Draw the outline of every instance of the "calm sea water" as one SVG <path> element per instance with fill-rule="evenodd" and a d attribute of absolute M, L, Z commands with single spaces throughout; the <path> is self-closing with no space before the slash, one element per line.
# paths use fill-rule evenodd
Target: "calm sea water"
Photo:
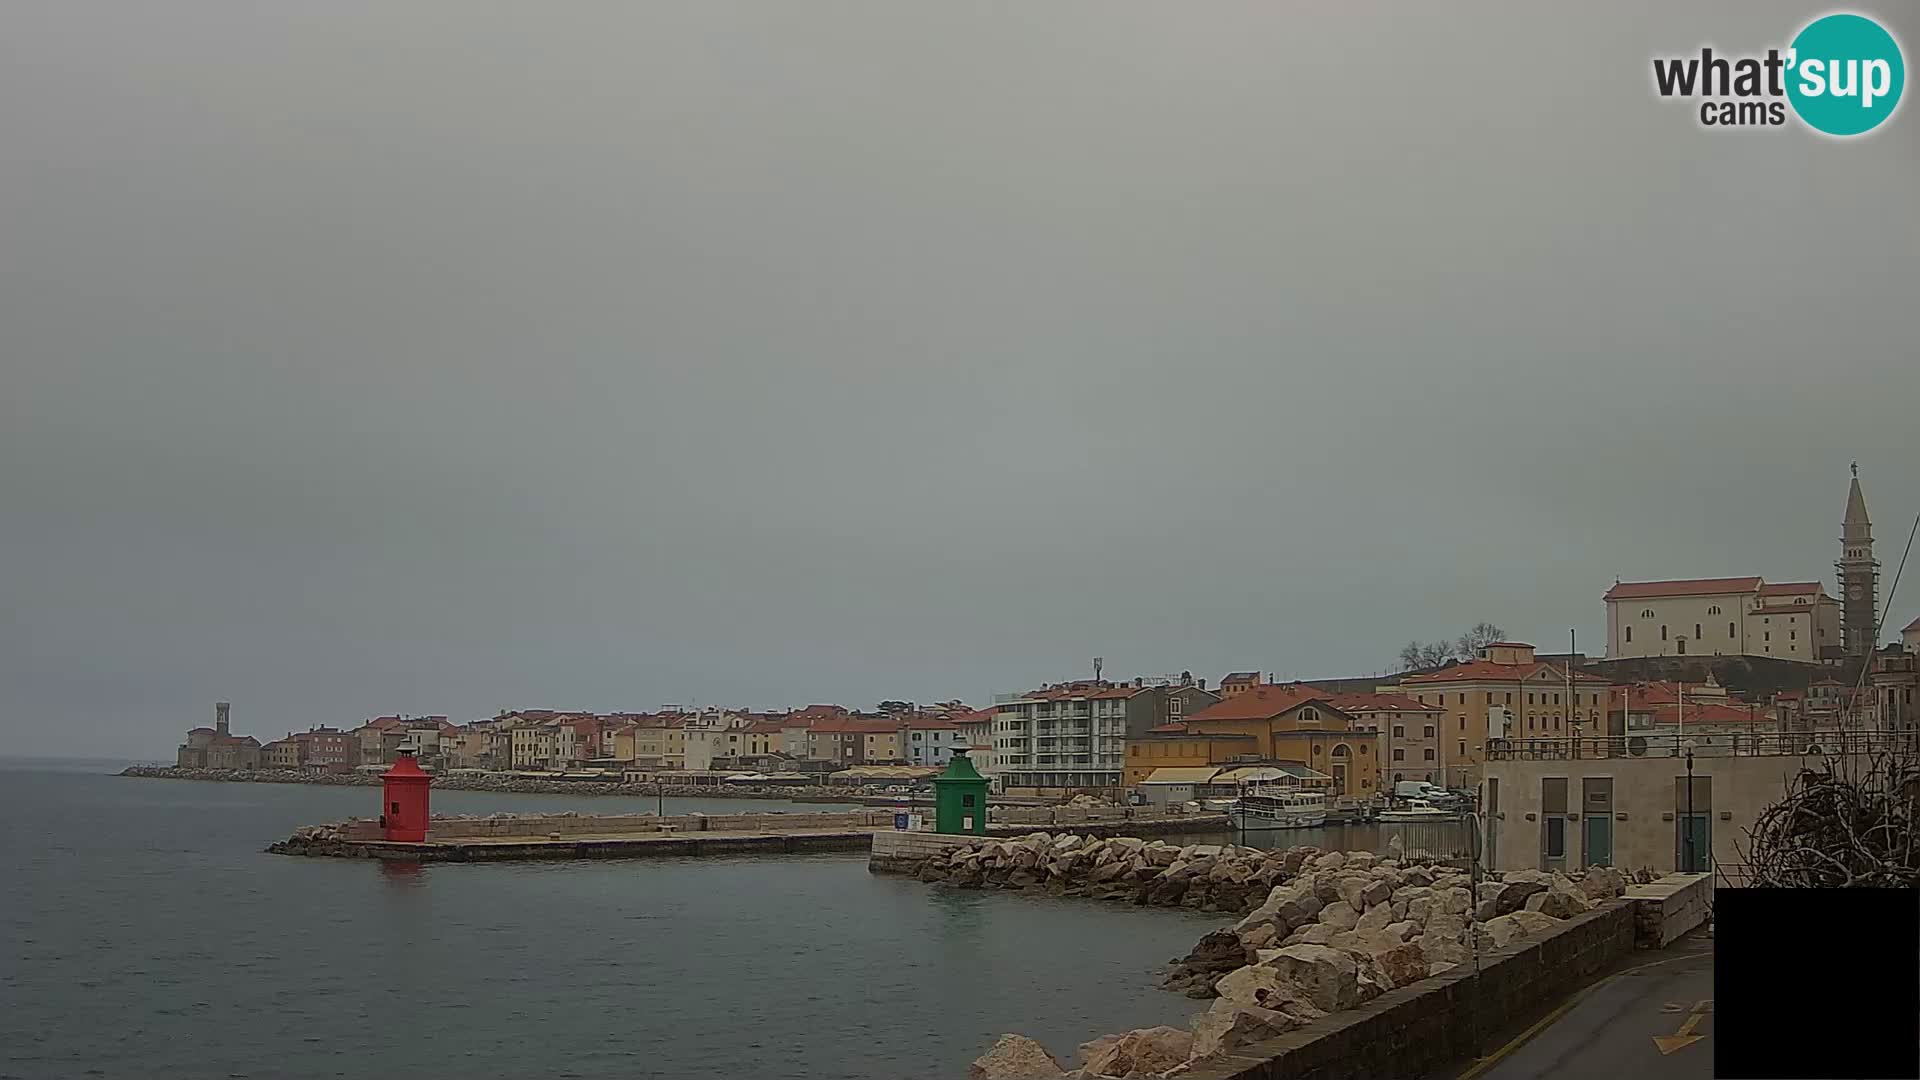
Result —
<path fill-rule="evenodd" d="M 1062 1056 L 1099 1033 L 1189 1019 L 1197 1004 L 1156 988 L 1157 969 L 1223 918 L 1021 894 L 948 890 L 867 872 L 865 855 L 414 867 L 266 855 L 261 849 L 299 825 L 376 812 L 372 789 L 130 779 L 109 775 L 118 765 L 0 764 L 0 1078 L 362 1077 L 769 1078 L 958 1078 L 1001 1031 L 1030 1033 Z M 650 809 L 653 800 L 436 792 L 440 811 Z M 780 809 L 780 803 L 668 799 L 668 810 Z"/>

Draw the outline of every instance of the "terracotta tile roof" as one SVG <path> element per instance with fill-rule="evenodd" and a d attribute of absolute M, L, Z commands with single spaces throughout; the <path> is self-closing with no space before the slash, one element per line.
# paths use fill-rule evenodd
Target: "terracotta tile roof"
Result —
<path fill-rule="evenodd" d="M 1443 713 L 1444 709 L 1439 706 L 1423 703 L 1407 695 L 1388 693 L 1345 694 L 1332 698 L 1330 703 L 1335 708 L 1346 713 L 1373 712 L 1405 712 L 1409 711 Z"/>
<path fill-rule="evenodd" d="M 1214 703 L 1188 716 L 1186 720 L 1231 720 L 1266 719 L 1280 715 L 1310 701 L 1329 702 L 1334 695 L 1317 688 L 1297 684 L 1257 686 L 1243 693 Z"/>
<path fill-rule="evenodd" d="M 1707 724 L 1742 724 L 1771 722 L 1771 718 L 1756 710 L 1752 714 L 1746 709 L 1717 704 L 1696 704 L 1689 701 L 1685 707 L 1685 723 L 1690 724 L 1700 723 Z M 1680 707 L 1677 702 L 1653 706 L 1651 713 L 1657 723 L 1678 725 L 1680 717 Z"/>
<path fill-rule="evenodd" d="M 820 720 L 811 726 L 810 731 L 822 733 L 892 733 L 898 730 L 896 722 L 889 719 L 882 719 L 846 716 Z"/>
<path fill-rule="evenodd" d="M 1614 600 L 1722 594 L 1753 592 L 1761 587 L 1762 579 L 1757 576 L 1711 579 L 1693 579 L 1641 582 L 1618 582 L 1604 595 L 1603 600 Z"/>
<path fill-rule="evenodd" d="M 984 709 L 957 714 L 952 719 L 957 724 L 971 724 L 991 721 L 996 713 L 991 709 Z"/>
<path fill-rule="evenodd" d="M 1533 677 L 1543 671 L 1550 672 L 1557 678 L 1564 678 L 1563 668 L 1544 662 L 1521 664 L 1502 664 L 1484 660 L 1475 660 L 1428 674 L 1404 677 L 1402 684 L 1430 685 L 1435 684 L 1481 681 L 1514 682 Z M 1582 672 L 1574 672 L 1574 682 L 1587 683 L 1605 683 L 1605 679 Z"/>
<path fill-rule="evenodd" d="M 1762 596 L 1782 595 L 1818 594 L 1823 592 L 1823 586 L 1818 582 L 1791 582 L 1787 583 L 1763 583 L 1760 587 L 1759 591 Z"/>
<path fill-rule="evenodd" d="M 1241 683 L 1257 681 L 1260 673 L 1256 671 L 1234 672 L 1222 677 L 1222 683 L 1232 682 Z"/>
<path fill-rule="evenodd" d="M 774 720 L 762 720 L 748 726 L 745 730 L 750 733 L 757 734 L 778 734 L 786 727 L 782 722 Z"/>
<path fill-rule="evenodd" d="M 899 723 L 899 727 L 918 730 L 956 730 L 958 725 L 949 719 L 939 717 L 922 715 L 903 718 Z"/>

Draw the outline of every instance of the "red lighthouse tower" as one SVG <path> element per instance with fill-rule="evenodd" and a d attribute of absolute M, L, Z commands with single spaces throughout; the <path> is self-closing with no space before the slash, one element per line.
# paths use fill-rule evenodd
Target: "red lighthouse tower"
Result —
<path fill-rule="evenodd" d="M 401 751 L 396 761 L 383 776 L 383 811 L 381 819 L 387 841 L 425 842 L 429 820 L 429 789 L 432 777 L 419 768 L 411 751 Z"/>

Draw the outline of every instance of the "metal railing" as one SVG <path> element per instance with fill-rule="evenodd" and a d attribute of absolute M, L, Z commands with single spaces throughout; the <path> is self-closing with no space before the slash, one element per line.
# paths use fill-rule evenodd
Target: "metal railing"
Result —
<path fill-rule="evenodd" d="M 1487 760 L 1559 760 L 1593 758 L 1682 758 L 1690 749 L 1696 757 L 1741 756 L 1796 756 L 1818 758 L 1877 753 L 1913 753 L 1920 748 L 1920 734 L 1905 732 L 1834 730 L 1799 732 L 1759 731 L 1730 731 L 1703 728 L 1699 732 L 1644 734 L 1622 736 L 1488 740 Z"/>
<path fill-rule="evenodd" d="M 1424 857 L 1451 862 L 1470 861 L 1476 856 L 1471 824 L 1466 819 L 1440 822 L 1410 822 L 1379 825 L 1380 838 L 1376 849 L 1380 855 L 1396 858 Z"/>

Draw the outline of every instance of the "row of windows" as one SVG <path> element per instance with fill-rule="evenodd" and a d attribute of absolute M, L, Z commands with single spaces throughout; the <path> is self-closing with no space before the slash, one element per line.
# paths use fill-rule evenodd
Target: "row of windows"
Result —
<path fill-rule="evenodd" d="M 1556 691 L 1550 695 L 1545 692 L 1527 692 L 1526 697 L 1526 704 L 1546 704 L 1561 705 L 1562 694 Z M 1445 693 L 1431 695 L 1420 695 L 1419 699 L 1425 704 L 1445 705 Z M 1586 699 L 1585 704 L 1597 705 L 1601 704 L 1601 692 L 1592 692 L 1584 695 Z M 1514 705 L 1514 692 L 1503 692 L 1503 705 Z M 1494 704 L 1495 691 L 1485 691 L 1485 704 L 1490 706 Z M 1576 691 L 1572 696 L 1572 704 L 1577 705 L 1582 704 L 1582 694 Z M 1465 706 L 1467 695 L 1460 692 L 1457 696 L 1457 704 Z"/>

